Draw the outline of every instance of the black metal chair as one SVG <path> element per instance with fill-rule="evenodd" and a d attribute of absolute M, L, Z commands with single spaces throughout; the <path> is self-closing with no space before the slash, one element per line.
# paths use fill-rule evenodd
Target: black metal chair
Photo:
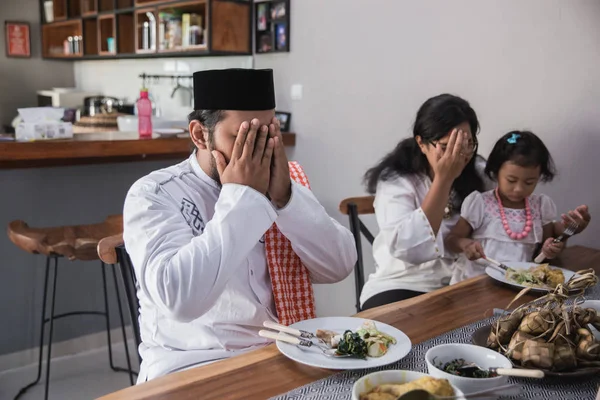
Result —
<path fill-rule="evenodd" d="M 141 343 L 141 339 L 139 323 L 139 301 L 137 297 L 137 292 L 138 286 L 134 269 L 130 258 L 124 246 L 125 245 L 120 245 L 115 248 L 117 256 L 117 260 L 119 264 L 125 288 L 128 301 L 127 301 L 136 343 L 136 349 L 138 349 Z M 139 361 L 141 364 L 141 357 L 137 351 Z"/>
<path fill-rule="evenodd" d="M 139 323 L 139 301 L 137 297 L 137 291 L 138 287 L 135 272 L 131 260 L 124 246 L 122 233 L 120 233 L 100 240 L 97 249 L 98 254 L 101 260 L 107 264 L 115 265 L 118 264 L 125 289 L 129 314 L 132 326 L 138 359 L 141 364 L 141 358 L 139 354 L 139 347 L 141 343 L 141 339 Z"/>
<path fill-rule="evenodd" d="M 59 314 L 55 314 L 55 305 L 59 258 L 66 258 L 70 260 L 93 261 L 99 258 L 96 249 L 101 237 L 111 234 L 122 228 L 122 216 L 110 216 L 104 222 L 91 225 L 68 226 L 45 228 L 32 228 L 22 221 L 12 221 L 8 228 L 8 235 L 11 241 L 21 249 L 33 254 L 44 254 L 46 258 L 40 338 L 37 376 L 35 380 L 21 389 L 14 398 L 18 400 L 28 389 L 38 384 L 42 375 L 44 337 L 46 324 L 49 324 L 49 335 L 48 339 L 44 398 L 48 400 L 54 321 L 67 317 L 82 315 L 94 315 L 103 317 L 106 322 L 106 327 L 110 368 L 115 372 L 129 372 L 131 384 L 134 384 L 124 325 L 124 321 L 116 272 L 113 264 L 112 268 L 116 298 L 126 349 L 127 368 L 118 367 L 114 365 L 110 329 L 110 314 L 108 298 L 106 271 L 107 265 L 101 260 L 101 268 L 103 285 L 104 311 L 73 311 Z M 50 284 L 50 278 L 52 268 L 52 291 L 49 308 L 50 316 L 46 318 L 48 291 Z"/>
<path fill-rule="evenodd" d="M 354 237 L 357 253 L 357 261 L 355 267 L 355 278 L 356 306 L 357 312 L 361 312 L 360 303 L 360 296 L 365 282 L 364 269 L 364 263 L 362 251 L 362 245 L 361 234 L 364 235 L 368 242 L 372 245 L 374 241 L 374 237 L 363 222 L 360 220 L 359 215 L 374 214 L 373 204 L 374 196 L 366 196 L 364 197 L 353 197 L 342 200 L 339 206 L 340 212 L 349 216 L 349 221 L 350 229 Z"/>

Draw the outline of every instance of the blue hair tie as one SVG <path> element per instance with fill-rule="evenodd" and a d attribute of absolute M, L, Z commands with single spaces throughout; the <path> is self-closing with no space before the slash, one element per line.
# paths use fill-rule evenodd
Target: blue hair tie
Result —
<path fill-rule="evenodd" d="M 516 133 L 513 133 L 511 137 L 507 139 L 507 142 L 511 144 L 516 144 L 518 139 L 522 136 L 521 135 Z"/>

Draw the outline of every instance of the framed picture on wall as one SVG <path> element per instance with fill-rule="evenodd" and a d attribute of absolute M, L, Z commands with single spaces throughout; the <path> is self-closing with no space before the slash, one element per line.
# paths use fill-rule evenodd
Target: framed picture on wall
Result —
<path fill-rule="evenodd" d="M 282 132 L 289 132 L 290 128 L 291 118 L 291 113 L 287 112 L 276 111 L 275 113 L 275 117 L 279 120 Z"/>
<path fill-rule="evenodd" d="M 31 25 L 27 22 L 5 21 L 6 57 L 25 58 L 31 58 L 30 26 Z"/>

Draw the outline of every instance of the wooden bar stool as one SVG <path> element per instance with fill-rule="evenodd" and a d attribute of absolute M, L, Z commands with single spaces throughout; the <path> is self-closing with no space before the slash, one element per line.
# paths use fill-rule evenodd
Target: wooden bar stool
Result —
<path fill-rule="evenodd" d="M 134 333 L 139 363 L 141 363 L 141 357 L 139 353 L 139 347 L 141 343 L 141 339 L 139 321 L 139 301 L 137 297 L 137 281 L 134 269 L 129 256 L 125 249 L 123 237 L 122 233 L 116 235 L 104 238 L 98 243 L 98 254 L 101 260 L 106 264 L 114 265 L 118 264 L 119 266 L 126 293 L 130 319 Z"/>
<path fill-rule="evenodd" d="M 12 221 L 8 227 L 8 235 L 11 241 L 19 248 L 33 254 L 41 254 L 46 256 L 46 265 L 39 349 L 38 372 L 36 379 L 31 383 L 21 389 L 15 398 L 15 400 L 40 381 L 42 370 L 43 350 L 45 326 L 49 322 L 49 331 L 45 388 L 45 399 L 48 399 L 53 328 L 55 320 L 78 315 L 96 315 L 104 317 L 106 321 L 106 325 L 110 368 L 115 371 L 129 373 L 132 386 L 134 381 L 129 354 L 122 309 L 115 268 L 112 266 L 116 296 L 121 323 L 128 369 L 114 366 L 110 333 L 110 316 L 108 302 L 105 263 L 101 261 L 104 301 L 105 311 L 74 311 L 55 315 L 55 304 L 58 269 L 58 260 L 63 257 L 72 260 L 92 261 L 99 259 L 97 248 L 99 241 L 103 238 L 121 232 L 123 228 L 122 215 L 108 217 L 105 221 L 97 224 L 43 228 L 32 228 L 22 221 Z M 52 288 L 52 294 L 50 302 L 50 316 L 46 319 L 46 310 L 51 264 L 54 265 Z"/>

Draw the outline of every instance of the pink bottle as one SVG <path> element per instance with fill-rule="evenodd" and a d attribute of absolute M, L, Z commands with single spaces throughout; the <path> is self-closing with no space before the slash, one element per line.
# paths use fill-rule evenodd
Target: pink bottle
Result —
<path fill-rule="evenodd" d="M 152 139 L 152 104 L 148 96 L 148 90 L 144 88 L 140 92 L 140 98 L 137 102 L 138 120 L 138 131 L 140 139 Z"/>

